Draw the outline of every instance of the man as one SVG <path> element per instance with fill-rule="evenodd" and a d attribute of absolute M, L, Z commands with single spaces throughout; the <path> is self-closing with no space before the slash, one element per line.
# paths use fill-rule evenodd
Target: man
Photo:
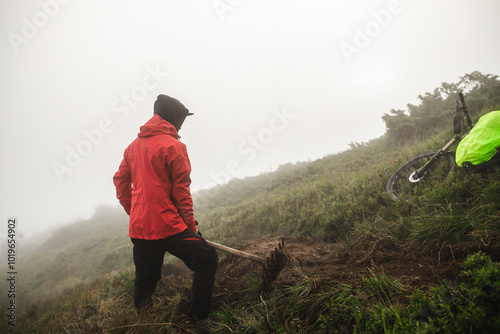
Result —
<path fill-rule="evenodd" d="M 192 115 L 182 103 L 171 97 L 161 94 L 154 104 L 154 116 L 141 127 L 137 138 L 125 149 L 123 160 L 113 178 L 119 201 L 130 217 L 129 235 L 133 244 L 133 255 L 135 266 L 134 303 L 139 312 L 151 309 L 153 304 L 152 296 L 161 277 L 161 271 L 165 251 L 181 259 L 194 273 L 192 291 L 192 304 L 189 317 L 192 322 L 206 318 L 209 313 L 218 259 L 215 250 L 207 244 L 198 231 L 193 213 L 193 205 L 190 189 L 190 163 L 185 145 L 179 141 L 178 133 L 187 116 Z"/>

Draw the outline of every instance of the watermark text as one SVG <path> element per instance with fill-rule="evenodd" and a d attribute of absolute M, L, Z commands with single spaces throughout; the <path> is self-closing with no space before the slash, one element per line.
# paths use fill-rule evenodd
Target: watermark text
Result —
<path fill-rule="evenodd" d="M 52 162 L 51 167 L 59 182 L 63 182 L 65 175 L 73 172 L 77 167 L 81 165 L 85 158 L 92 154 L 95 148 L 102 144 L 106 135 L 108 135 L 114 131 L 116 127 L 115 121 L 110 117 L 105 117 L 97 122 L 96 126 L 90 129 L 83 129 L 81 132 L 81 138 L 74 146 L 66 145 L 64 159 Z M 127 93 L 123 93 L 111 103 L 111 112 L 121 120 L 123 120 L 129 116 L 130 111 L 138 107 L 140 103 L 146 99 L 150 91 L 156 89 L 170 73 L 161 70 L 159 66 L 154 69 L 147 65 L 145 74 L 140 84 L 136 85 Z"/>
<path fill-rule="evenodd" d="M 206 184 L 202 189 L 207 189 L 211 187 L 229 182 L 233 178 L 238 176 L 243 173 L 245 163 L 250 163 L 258 157 L 259 153 L 265 150 L 275 139 L 277 134 L 283 132 L 286 128 L 297 116 L 289 112 L 286 107 L 272 109 L 272 115 L 269 120 L 267 125 L 255 133 L 248 136 L 237 145 L 237 151 L 239 158 L 229 160 L 225 165 L 223 169 L 216 171 L 211 171 L 209 175 L 212 181 Z M 205 192 L 199 192 L 196 197 L 197 201 L 201 202 L 205 200 Z"/>
<path fill-rule="evenodd" d="M 16 325 L 17 318 L 16 307 L 16 295 L 17 291 L 16 286 L 17 279 L 16 256 L 16 245 L 16 238 L 17 218 L 8 218 L 7 223 L 7 278 L 8 286 L 7 293 L 6 297 L 8 298 L 7 317 L 8 324 L 12 326 Z"/>
<path fill-rule="evenodd" d="M 220 20 L 224 21 L 228 13 L 233 12 L 236 8 L 242 4 L 243 0 L 216 0 L 212 2 L 212 5 Z"/>
<path fill-rule="evenodd" d="M 383 9 L 378 11 L 371 11 L 370 14 L 371 19 L 362 27 L 356 26 L 354 29 L 354 36 L 352 42 L 347 42 L 343 41 L 340 45 L 340 48 L 347 62 L 351 64 L 353 56 L 360 54 L 362 50 L 366 48 L 371 44 L 372 40 L 380 34 L 382 30 L 390 24 L 394 16 L 400 13 L 403 9 L 402 5 L 399 0 L 390 0 L 387 5 L 387 9 Z"/>
<path fill-rule="evenodd" d="M 39 34 L 39 31 L 45 27 L 60 11 L 61 5 L 64 5 L 70 2 L 70 0 L 41 0 L 39 3 L 40 9 L 33 14 L 31 18 L 23 17 L 21 19 L 22 24 L 19 33 L 11 32 L 7 33 L 7 38 L 9 41 L 11 46 L 15 53 L 19 53 L 21 45 L 25 45 Z"/>

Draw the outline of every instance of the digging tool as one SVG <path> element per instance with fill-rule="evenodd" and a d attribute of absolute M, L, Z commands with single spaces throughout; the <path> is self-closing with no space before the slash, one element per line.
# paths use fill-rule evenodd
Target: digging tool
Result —
<path fill-rule="evenodd" d="M 265 291 L 270 287 L 272 282 L 274 281 L 281 271 L 285 265 L 287 260 L 284 237 L 282 240 L 275 249 L 271 251 L 269 256 L 265 258 L 252 254 L 248 253 L 226 246 L 207 240 L 205 241 L 213 247 L 222 251 L 233 255 L 251 260 L 262 264 L 262 278 Z"/>

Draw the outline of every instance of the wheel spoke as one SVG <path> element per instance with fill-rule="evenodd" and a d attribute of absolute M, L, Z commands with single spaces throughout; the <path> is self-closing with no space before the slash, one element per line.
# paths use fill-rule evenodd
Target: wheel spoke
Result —
<path fill-rule="evenodd" d="M 424 173 L 421 177 L 410 179 L 414 173 L 425 165 L 433 157 L 435 153 L 426 153 L 415 158 L 402 166 L 392 175 L 387 184 L 386 189 L 393 198 L 402 200 L 407 199 L 414 199 L 425 196 L 428 192 L 432 192 L 437 187 L 441 187 L 447 179 L 449 174 L 454 168 L 455 162 L 452 154 L 445 154 L 438 158 L 431 168 Z"/>

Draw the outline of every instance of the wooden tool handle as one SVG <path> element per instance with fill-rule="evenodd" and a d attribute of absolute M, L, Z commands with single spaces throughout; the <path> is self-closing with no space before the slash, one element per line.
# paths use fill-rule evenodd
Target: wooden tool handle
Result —
<path fill-rule="evenodd" d="M 248 259 L 256 262 L 263 263 L 266 261 L 264 258 L 251 254 L 231 248 L 208 240 L 206 240 L 207 243 L 213 247 L 222 251 L 230 254 Z"/>

